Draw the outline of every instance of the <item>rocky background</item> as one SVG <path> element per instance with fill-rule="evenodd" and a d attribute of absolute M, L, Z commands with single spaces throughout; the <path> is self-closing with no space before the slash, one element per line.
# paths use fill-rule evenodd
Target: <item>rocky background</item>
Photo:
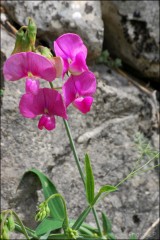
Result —
<path fill-rule="evenodd" d="M 90 155 L 94 171 L 97 189 L 103 184 L 116 184 L 130 172 L 136 160 L 139 156 L 138 150 L 134 143 L 134 138 L 137 132 L 141 132 L 154 149 L 158 150 L 159 142 L 158 132 L 159 122 L 159 110 L 157 90 L 151 86 L 158 87 L 159 71 L 159 1 L 43 1 L 10 1 L 6 0 L 1 3 L 1 70 L 5 59 L 9 57 L 14 47 L 15 39 L 15 29 L 27 24 L 27 16 L 33 17 L 37 24 L 38 30 L 38 41 L 52 48 L 52 42 L 61 34 L 67 32 L 74 32 L 81 36 L 88 48 L 88 61 L 90 68 L 96 75 L 98 85 L 92 110 L 89 114 L 83 115 L 72 107 L 69 108 L 69 121 L 82 165 L 86 151 Z M 71 218 L 76 218 L 86 205 L 83 188 L 70 148 L 63 124 L 62 119 L 57 119 L 57 128 L 51 132 L 37 130 L 37 120 L 24 119 L 19 113 L 18 106 L 19 100 L 24 91 L 24 82 L 4 82 L 1 74 L 1 88 L 5 89 L 1 104 L 1 158 L 2 209 L 14 208 L 27 226 L 35 227 L 34 216 L 38 201 L 42 200 L 42 192 L 36 189 L 32 178 L 27 180 L 27 184 L 18 188 L 21 178 L 25 172 L 32 167 L 39 169 L 49 176 L 66 199 Z M 147 230 L 157 219 L 159 215 L 159 184 L 158 169 L 153 170 L 135 177 L 121 186 L 118 192 L 111 194 L 96 207 L 99 214 L 103 210 L 113 222 L 113 231 L 118 239 L 128 239 L 129 234 L 134 231 L 141 240 Z M 106 48 L 113 57 L 119 57 L 123 64 L 123 68 L 113 70 L 102 64 L 96 64 L 97 59 Z M 93 225 L 94 220 L 91 213 L 86 220 Z M 155 234 L 151 239 L 159 239 Z"/>

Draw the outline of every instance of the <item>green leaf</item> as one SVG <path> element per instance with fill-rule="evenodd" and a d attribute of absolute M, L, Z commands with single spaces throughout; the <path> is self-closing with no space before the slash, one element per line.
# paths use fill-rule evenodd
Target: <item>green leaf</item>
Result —
<path fill-rule="evenodd" d="M 129 237 L 129 240 L 137 240 L 137 238 L 136 234 L 132 233 L 131 234 Z"/>
<path fill-rule="evenodd" d="M 113 192 L 117 190 L 117 187 L 110 185 L 105 185 L 100 188 L 99 193 L 101 193 L 101 194 L 105 192 L 105 193 L 108 192 Z"/>
<path fill-rule="evenodd" d="M 58 193 L 57 189 L 56 188 L 49 178 L 46 176 L 41 172 L 33 168 L 25 173 L 25 175 L 29 174 L 30 173 L 35 174 L 38 178 L 40 182 L 43 189 L 43 193 L 46 200 L 47 199 L 53 194 Z M 60 198 L 55 198 L 51 200 L 50 199 L 49 205 L 48 203 L 50 209 L 50 213 L 51 217 L 58 220 L 63 221 L 65 216 L 63 204 Z"/>
<path fill-rule="evenodd" d="M 104 235 L 105 235 L 109 236 L 107 234 L 111 233 L 112 232 L 112 228 L 111 221 L 107 218 L 106 213 L 105 215 L 102 211 L 102 216 L 103 230 Z"/>
<path fill-rule="evenodd" d="M 72 229 L 77 230 L 78 230 L 86 218 L 89 213 L 91 209 L 91 208 L 89 205 L 81 214 L 73 225 L 72 228 Z"/>
<path fill-rule="evenodd" d="M 42 240 L 47 240 L 49 236 L 50 232 L 48 232 L 46 233 L 38 239 Z"/>
<path fill-rule="evenodd" d="M 101 195 L 103 193 L 108 193 L 113 192 L 117 190 L 117 187 L 110 185 L 105 185 L 101 187 L 99 191 L 95 197 L 93 202 L 92 204 L 93 206 Z"/>
<path fill-rule="evenodd" d="M 63 223 L 64 222 L 59 220 L 48 218 L 47 218 L 43 220 L 38 226 L 35 231 L 37 232 L 35 233 L 39 236 L 48 232 L 50 232 L 61 228 Z"/>
<path fill-rule="evenodd" d="M 94 178 L 91 165 L 90 163 L 90 159 L 87 153 L 85 156 L 85 165 L 86 177 L 85 181 L 86 185 L 86 192 L 88 203 L 91 205 L 94 199 Z"/>
<path fill-rule="evenodd" d="M 116 238 L 114 234 L 113 233 L 109 233 L 108 235 L 107 233 L 107 240 L 116 240 Z"/>
<path fill-rule="evenodd" d="M 89 235 L 93 235 L 92 236 L 96 233 L 98 233 L 98 230 L 92 226 L 84 222 L 83 222 L 79 229 L 78 230 L 81 234 L 85 233 Z M 72 227 L 75 222 L 75 220 L 71 219 L 70 218 L 69 223 L 69 224 L 72 229 Z"/>

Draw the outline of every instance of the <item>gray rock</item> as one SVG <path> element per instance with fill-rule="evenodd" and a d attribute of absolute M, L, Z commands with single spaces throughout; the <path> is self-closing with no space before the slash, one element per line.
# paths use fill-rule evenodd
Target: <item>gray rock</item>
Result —
<path fill-rule="evenodd" d="M 33 182 L 32 178 L 27 180 L 29 184 L 25 184 L 23 188 L 16 191 L 24 172 L 33 167 L 37 168 L 47 174 L 53 181 L 66 200 L 70 218 L 76 218 L 86 206 L 85 195 L 83 190 L 83 186 L 78 173 L 61 118 L 57 119 L 57 127 L 53 132 L 39 131 L 37 128 L 37 119 L 32 120 L 23 118 L 19 113 L 18 108 L 18 104 L 20 97 L 24 91 L 24 80 L 16 82 L 6 82 L 2 110 L 2 171 L 2 192 L 4 207 L 14 208 L 22 218 L 27 226 L 35 227 L 34 214 L 36 210 L 37 194 L 33 192 L 34 187 L 31 186 Z M 81 163 L 83 166 L 84 155 L 87 151 L 91 158 L 96 184 L 96 191 L 101 186 L 105 184 L 116 184 L 129 173 L 139 155 L 138 151 L 134 144 L 134 135 L 140 130 L 140 126 L 143 122 L 145 130 L 152 135 L 152 105 L 147 103 L 150 99 L 134 87 L 127 85 L 122 85 L 120 89 L 106 85 L 99 74 L 97 91 L 94 104 L 91 112 L 85 116 L 79 113 L 72 107 L 69 108 L 69 122 L 76 144 Z M 100 211 L 105 211 L 113 223 L 113 229 L 118 239 L 127 239 L 130 232 L 135 232 L 138 236 L 142 235 L 151 224 L 158 216 L 158 209 L 159 204 L 158 199 L 159 194 L 157 173 L 153 170 L 148 174 L 138 176 L 124 184 L 116 193 L 110 195 L 98 204 L 97 208 L 98 214 L 100 217 Z M 86 220 L 89 222 L 95 222 L 91 213 Z M 115 72 L 115 77 L 112 76 L 112 81 L 117 81 L 118 76 Z M 105 73 L 107 68 L 102 66 L 101 72 Z"/>
<path fill-rule="evenodd" d="M 114 55 L 122 59 L 125 63 L 129 65 L 136 70 L 143 76 L 149 78 L 159 79 L 159 67 L 160 69 L 159 60 L 159 5 L 158 1 L 119 1 L 114 0 L 110 1 L 102 1 L 102 13 L 105 29 L 105 43 L 109 51 Z"/>
<path fill-rule="evenodd" d="M 33 18 L 37 24 L 38 30 L 38 34 L 39 38 L 49 43 L 49 44 L 52 49 L 52 43 L 54 39 L 58 37 L 58 36 L 67 32 L 73 32 L 78 34 L 81 36 L 88 47 L 89 54 L 88 59 L 94 59 L 100 55 L 102 49 L 103 37 L 103 23 L 101 17 L 101 10 L 99 1 L 11 1 L 7 0 L 3 1 L 3 5 L 7 10 L 8 14 L 12 17 L 14 21 L 21 25 L 27 25 L 27 19 L 29 16 Z"/>
<path fill-rule="evenodd" d="M 24 172 L 34 167 L 48 175 L 52 180 L 61 194 L 66 198 L 70 218 L 77 218 L 81 212 L 86 206 L 85 194 L 83 189 L 83 185 L 80 179 L 68 141 L 62 119 L 57 118 L 55 131 L 50 132 L 37 130 L 37 123 L 38 119 L 27 119 L 22 117 L 19 112 L 18 106 L 19 100 L 24 92 L 24 79 L 16 82 L 5 82 L 5 88 L 1 113 L 1 126 L 2 130 L 1 135 L 1 163 L 2 175 L 1 179 L 2 199 L 2 209 L 11 208 L 15 210 L 27 226 L 36 227 L 34 216 L 38 202 L 42 201 L 42 196 L 35 180 L 31 177 L 24 180 L 24 184 L 18 188 L 19 184 Z M 153 119 L 155 122 L 155 112 L 153 99 L 136 88 L 131 85 L 127 80 L 113 71 L 111 74 L 107 73 L 108 67 L 101 65 L 90 68 L 96 73 L 98 85 L 94 103 L 91 112 L 86 115 L 82 115 L 72 106 L 68 108 L 69 118 L 69 122 L 73 135 L 82 166 L 83 166 L 84 156 L 86 152 L 90 155 L 96 182 L 96 192 L 103 184 L 116 184 L 130 172 L 134 165 L 135 161 L 139 156 L 137 148 L 134 144 L 134 135 L 140 130 L 153 144 L 158 150 L 158 138 L 156 130 L 153 130 Z M 109 195 L 96 206 L 99 217 L 101 211 L 105 211 L 112 222 L 114 232 L 118 239 L 128 239 L 129 232 L 134 232 L 140 237 L 158 217 L 158 213 L 159 203 L 158 199 L 159 193 L 159 185 L 157 172 L 153 170 L 147 173 L 135 177 L 121 186 L 117 192 Z M 9 38 L 3 38 L 2 46 L 7 46 L 1 50 L 11 52 L 14 47 L 6 43 Z M 94 219 L 91 213 L 86 221 L 93 224 Z M 13 239 L 18 239 L 18 235 L 13 235 Z M 47 81 L 42 84 L 48 86 Z M 158 125 L 154 124 L 154 128 Z"/>
<path fill-rule="evenodd" d="M 3 53 L 4 53 L 7 58 L 10 56 L 14 48 L 15 42 L 15 36 L 9 32 L 2 26 L 1 27 L 1 49 Z"/>

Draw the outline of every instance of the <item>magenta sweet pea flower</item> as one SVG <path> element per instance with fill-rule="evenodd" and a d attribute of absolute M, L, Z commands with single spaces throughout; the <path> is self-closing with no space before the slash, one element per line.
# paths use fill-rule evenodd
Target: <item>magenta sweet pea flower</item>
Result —
<path fill-rule="evenodd" d="M 40 119 L 38 124 L 38 128 L 41 129 L 45 128 L 48 130 L 53 130 L 55 127 L 55 116 L 59 116 L 65 119 L 67 119 L 66 109 L 61 95 L 58 91 L 52 89 L 46 88 L 40 88 L 37 93 L 38 94 L 33 94 L 32 92 L 28 92 L 22 96 L 19 105 L 20 112 L 24 117 L 29 118 L 34 118 L 39 115 L 42 115 Z"/>
<path fill-rule="evenodd" d="M 58 65 L 41 55 L 33 52 L 20 52 L 22 53 L 17 53 L 12 55 L 8 58 L 4 64 L 3 71 L 5 79 L 11 81 L 15 81 L 20 79 L 23 78 L 29 77 L 34 79 L 35 78 L 40 78 L 44 79 L 48 81 L 53 81 L 57 76 L 58 72 L 58 76 L 62 70 L 62 64 L 59 60 Z"/>
<path fill-rule="evenodd" d="M 73 103 L 73 105 L 83 113 L 85 114 L 85 113 L 89 112 L 93 101 L 93 99 L 92 95 L 95 93 L 96 89 L 96 79 L 93 73 L 89 71 L 85 71 L 80 75 L 77 76 L 71 75 L 65 83 L 64 82 L 63 89 L 63 93 L 65 102 L 67 107 L 72 103 Z"/>
<path fill-rule="evenodd" d="M 54 42 L 54 49 L 56 56 L 60 56 L 63 59 L 64 63 L 63 76 L 67 71 L 71 71 L 69 72 L 74 75 L 78 75 L 85 71 L 89 70 L 86 64 L 87 50 L 87 49 L 82 40 L 77 34 L 69 33 L 66 34 L 64 34 L 61 36 L 55 41 Z"/>

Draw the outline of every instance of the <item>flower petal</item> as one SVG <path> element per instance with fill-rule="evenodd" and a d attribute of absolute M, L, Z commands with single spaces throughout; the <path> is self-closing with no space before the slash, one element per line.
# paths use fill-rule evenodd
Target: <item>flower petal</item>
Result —
<path fill-rule="evenodd" d="M 45 57 L 39 54 L 32 52 L 27 52 L 27 58 L 28 68 L 28 72 L 30 72 L 35 76 L 39 77 L 48 81 L 53 81 L 56 77 L 56 70 L 51 61 Z"/>
<path fill-rule="evenodd" d="M 56 126 L 55 121 L 55 117 L 53 116 L 42 115 L 42 116 L 39 121 L 38 126 L 38 127 L 41 131 L 43 128 L 43 127 L 50 131 L 51 130 L 53 130 Z"/>
<path fill-rule="evenodd" d="M 43 88 L 43 92 L 45 100 L 45 107 L 48 111 L 50 116 L 51 115 L 56 115 L 66 119 L 68 119 L 67 112 L 66 114 L 66 110 L 61 94 L 59 92 L 53 89 L 45 88 Z"/>
<path fill-rule="evenodd" d="M 32 73 L 33 76 L 39 77 L 48 81 L 51 81 L 55 79 L 56 75 L 56 70 L 53 65 L 52 62 L 43 56 L 39 54 L 32 52 L 23 52 L 14 54 L 9 58 L 8 58 L 4 64 L 3 71 L 6 80 L 13 81 L 15 81 L 28 76 L 28 73 Z"/>
<path fill-rule="evenodd" d="M 37 94 L 39 89 L 40 84 L 39 80 L 36 80 L 31 78 L 27 78 L 26 81 L 26 87 L 25 85 L 26 93 L 28 93 Z"/>
<path fill-rule="evenodd" d="M 76 97 L 76 93 L 77 93 L 75 86 L 75 82 L 73 77 L 72 74 L 64 84 L 62 89 L 63 91 L 64 100 L 66 104 L 67 108 L 68 106 L 68 105 L 74 101 Z"/>
<path fill-rule="evenodd" d="M 96 79 L 93 73 L 89 71 L 87 71 L 83 72 L 81 75 L 75 76 L 73 76 L 73 78 L 75 82 L 75 86 L 77 91 L 80 96 L 85 96 L 94 94 L 96 90 Z"/>
<path fill-rule="evenodd" d="M 36 116 L 44 113 L 44 107 L 45 109 L 44 102 L 44 97 L 42 93 L 43 92 L 39 90 L 37 95 L 33 95 L 32 93 L 27 93 L 22 96 L 19 105 L 20 112 L 24 117 L 29 118 L 35 118 Z"/>
<path fill-rule="evenodd" d="M 53 63 L 56 70 L 56 76 L 57 78 L 62 77 L 63 71 L 63 67 L 64 63 L 63 65 L 63 59 L 60 57 L 53 57 L 51 60 Z"/>
<path fill-rule="evenodd" d="M 74 100 L 73 105 L 84 114 L 85 114 L 90 111 L 91 106 L 93 101 L 93 98 L 88 96 L 88 97 L 83 98 L 83 97 L 78 98 Z"/>
<path fill-rule="evenodd" d="M 23 53 L 18 53 L 10 56 L 6 61 L 4 64 L 3 68 L 3 72 L 5 79 L 11 81 L 15 81 L 25 77 L 28 75 L 28 65 L 26 59 L 26 52 L 21 52 Z"/>
<path fill-rule="evenodd" d="M 83 52 L 85 59 L 87 55 L 87 49 L 82 40 L 77 34 L 69 33 L 68 33 L 60 36 L 54 43 L 54 50 L 56 54 L 56 56 L 61 56 L 62 58 L 69 59 L 67 58 L 73 59 L 79 52 Z"/>
<path fill-rule="evenodd" d="M 82 73 L 83 72 L 88 70 L 88 66 L 87 68 L 85 57 L 83 52 L 79 52 L 81 53 L 78 53 L 75 57 L 74 61 L 69 65 L 69 72 L 70 70 L 71 74 L 76 75 L 78 75 Z"/>

